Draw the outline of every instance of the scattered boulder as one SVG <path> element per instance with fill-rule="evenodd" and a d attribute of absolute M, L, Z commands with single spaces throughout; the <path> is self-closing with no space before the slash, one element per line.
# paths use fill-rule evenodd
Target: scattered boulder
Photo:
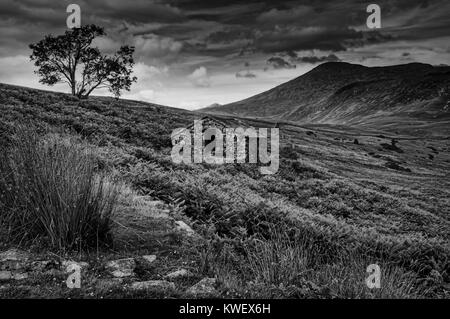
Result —
<path fill-rule="evenodd" d="M 24 272 L 26 273 L 13 273 L 12 277 L 13 279 L 18 281 L 23 280 L 28 278 L 28 273 Z"/>
<path fill-rule="evenodd" d="M 172 279 L 176 279 L 184 277 L 190 277 L 194 275 L 189 271 L 185 269 L 181 269 L 172 272 L 164 276 L 164 278 L 174 280 Z"/>
<path fill-rule="evenodd" d="M 12 279 L 12 273 L 9 271 L 0 271 L 0 282 L 3 281 L 7 281 Z"/>
<path fill-rule="evenodd" d="M 23 269 L 27 267 L 27 263 L 30 257 L 29 254 L 23 251 L 16 249 L 10 249 L 1 253 L 0 254 L 0 270 L 18 270 Z"/>
<path fill-rule="evenodd" d="M 171 282 L 163 280 L 148 280 L 150 281 L 135 282 L 131 285 L 131 289 L 136 291 L 143 290 L 175 290 L 175 284 Z"/>
<path fill-rule="evenodd" d="M 14 249 L 10 249 L 1 253 L 0 254 L 0 262 L 15 260 L 13 261 L 19 261 L 28 260 L 29 258 L 29 254 L 23 251 L 13 248 Z"/>
<path fill-rule="evenodd" d="M 215 278 L 205 278 L 200 281 L 191 287 L 186 290 L 186 293 L 194 297 L 211 297 L 217 295 L 218 293 L 215 287 L 217 282 Z"/>
<path fill-rule="evenodd" d="M 176 226 L 176 229 L 181 232 L 183 232 L 187 234 L 187 236 L 195 236 L 196 234 L 196 232 L 188 225 L 185 222 L 181 221 L 177 221 L 175 222 Z"/>
<path fill-rule="evenodd" d="M 141 257 L 148 263 L 153 263 L 157 258 L 157 256 L 155 255 L 145 255 Z"/>
<path fill-rule="evenodd" d="M 27 279 L 28 277 L 28 273 L 24 272 L 18 272 L 4 271 L 0 271 L 0 283 L 1 281 L 18 280 L 16 281 Z"/>
<path fill-rule="evenodd" d="M 122 259 L 111 261 L 106 264 L 106 268 L 109 273 L 115 277 L 121 278 L 124 277 L 129 277 L 134 275 L 134 270 L 136 266 L 136 261 L 132 258 L 124 258 L 126 259 Z"/>

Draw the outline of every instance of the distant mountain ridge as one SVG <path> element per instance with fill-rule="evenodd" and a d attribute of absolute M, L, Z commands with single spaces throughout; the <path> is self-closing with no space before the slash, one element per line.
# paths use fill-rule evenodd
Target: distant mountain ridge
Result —
<path fill-rule="evenodd" d="M 244 117 L 261 118 L 305 123 L 352 124 L 362 124 L 381 121 L 394 121 L 398 119 L 407 117 L 417 119 L 450 119 L 449 97 L 450 93 L 450 67 L 416 63 L 382 67 L 368 67 L 360 65 L 341 62 L 329 62 L 320 65 L 307 73 L 272 89 L 244 100 L 221 106 L 210 107 L 200 110 L 207 113 L 225 114 Z"/>

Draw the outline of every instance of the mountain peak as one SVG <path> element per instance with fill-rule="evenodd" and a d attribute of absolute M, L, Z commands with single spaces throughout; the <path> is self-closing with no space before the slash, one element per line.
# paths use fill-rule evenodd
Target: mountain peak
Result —
<path fill-rule="evenodd" d="M 450 67 L 436 67 L 428 64 L 418 63 L 412 63 L 400 65 L 376 67 L 368 67 L 356 64 L 341 62 L 328 62 L 320 65 L 307 73 L 267 91 L 241 101 L 218 107 L 211 107 L 204 110 L 209 113 L 217 113 L 248 117 L 282 120 L 296 122 L 346 124 L 364 123 L 371 120 L 375 117 L 394 117 L 399 113 L 403 116 L 432 117 L 437 119 L 450 116 L 450 111 L 445 108 L 450 92 Z"/>
<path fill-rule="evenodd" d="M 423 71 L 425 72 L 433 69 L 434 67 L 432 65 L 423 63 L 415 62 L 404 64 L 388 66 L 369 67 L 357 64 L 354 64 L 346 62 L 326 62 L 319 65 L 310 71 L 310 73 L 331 72 L 339 73 L 344 72 L 350 72 L 367 70 L 369 71 L 389 71 L 393 73 L 398 72 L 410 72 Z"/>
<path fill-rule="evenodd" d="M 358 64 L 354 64 L 346 62 L 325 62 L 312 69 L 315 70 L 333 70 L 344 69 L 363 68 L 368 68 L 366 67 Z"/>

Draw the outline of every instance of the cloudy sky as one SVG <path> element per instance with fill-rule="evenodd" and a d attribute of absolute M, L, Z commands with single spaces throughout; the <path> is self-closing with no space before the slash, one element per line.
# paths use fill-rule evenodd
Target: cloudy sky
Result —
<path fill-rule="evenodd" d="M 49 88 L 38 83 L 38 78 L 33 74 L 34 66 L 29 60 L 30 51 L 28 45 L 39 40 L 46 34 L 62 34 L 66 30 L 67 4 L 74 3 L 80 5 L 82 24 L 94 23 L 106 27 L 107 37 L 97 40 L 95 44 L 105 52 L 114 52 L 121 44 L 135 45 L 135 71 L 138 81 L 123 97 L 190 109 L 194 109 L 216 103 L 224 104 L 254 95 L 298 76 L 326 61 L 342 61 L 372 66 L 416 62 L 435 64 L 450 64 L 450 1 L 446 0 L 377 0 L 373 1 L 345 0 L 336 1 L 314 0 L 305 1 L 255 0 L 105 0 L 88 1 L 74 0 L 65 1 L 43 0 L 0 0 L 0 82 L 68 92 L 62 84 Z M 381 29 L 371 30 L 365 25 L 368 14 L 365 9 L 372 2 L 381 7 Z M 96 91 L 100 96 L 108 92 Z"/>

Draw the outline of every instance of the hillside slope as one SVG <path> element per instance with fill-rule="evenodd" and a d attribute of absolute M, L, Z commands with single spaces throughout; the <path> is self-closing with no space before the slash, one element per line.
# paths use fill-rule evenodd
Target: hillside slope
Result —
<path fill-rule="evenodd" d="M 170 135 L 173 129 L 190 124 L 200 114 L 141 102 L 94 97 L 81 101 L 69 95 L 0 84 L 0 143 L 13 139 L 15 129 L 36 126 L 44 142 L 48 137 L 66 139 L 91 147 L 97 171 L 124 185 L 111 232 L 113 245 L 82 254 L 75 252 L 66 259 L 88 262 L 81 289 L 67 289 L 65 273 L 30 273 L 28 278 L 0 283 L 0 298 L 18 298 L 38 296 L 50 298 L 191 298 L 190 289 L 205 278 L 215 283 L 213 297 L 270 298 L 449 298 L 450 178 L 450 140 L 442 138 L 387 136 L 353 127 L 352 131 L 296 125 L 280 125 L 280 166 L 277 173 L 269 176 L 261 174 L 257 166 L 252 164 L 177 164 L 172 161 Z M 131 257 L 136 260 L 135 275 L 118 282 L 105 268 L 108 261 Z M 365 284 L 366 266 L 378 263 L 382 270 L 382 289 L 370 290 Z M 162 282 L 165 289 L 133 289 L 138 282 L 152 284 Z M 38 260 L 51 260 L 56 257 L 37 246 Z M 168 274 L 183 269 L 189 271 L 189 277 L 169 279 Z M 13 247 L 4 237 L 0 226 L 0 252 Z M 268 122 L 243 120 L 256 127 L 267 127 Z M 153 263 L 145 263 L 141 256 L 157 256 Z M 186 226 L 191 226 L 196 235 L 187 235 Z M 8 191 L 0 188 L 0 196 Z"/>
<path fill-rule="evenodd" d="M 241 101 L 222 106 L 204 108 L 204 112 L 215 113 L 307 123 L 348 124 L 384 124 L 388 122 L 416 121 L 435 122 L 443 121 L 447 123 L 450 119 L 450 67 L 439 67 L 417 63 L 384 67 L 369 67 L 353 64 L 337 62 L 331 62 L 322 64 L 309 72 L 295 79 L 260 94 Z"/>

